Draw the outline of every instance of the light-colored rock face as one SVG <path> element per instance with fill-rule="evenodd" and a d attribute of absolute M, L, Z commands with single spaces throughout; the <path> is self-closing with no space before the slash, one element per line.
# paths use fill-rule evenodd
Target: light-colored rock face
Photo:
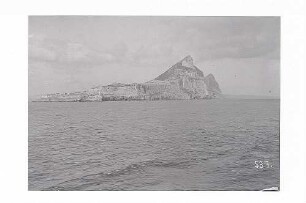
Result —
<path fill-rule="evenodd" d="M 182 99 L 197 99 L 212 98 L 221 94 L 220 88 L 213 75 L 211 74 L 205 77 L 202 71 L 193 64 L 193 60 L 191 56 L 188 56 L 183 59 L 174 65 L 162 74 L 153 80 L 143 83 L 126 84 L 116 83 L 106 86 L 99 86 L 83 92 L 68 93 L 62 94 L 54 94 L 48 95 L 41 99 L 43 101 L 103 101 L 126 100 L 159 100 Z"/>
<path fill-rule="evenodd" d="M 204 76 L 203 72 L 196 67 L 193 63 L 193 60 L 191 56 L 188 56 L 173 66 L 165 72 L 156 78 L 155 80 L 161 81 L 165 81 L 169 82 L 172 86 L 172 89 L 175 90 L 177 95 L 185 95 L 184 97 L 191 99 L 199 98 L 197 99 L 205 98 L 209 95 L 206 84 L 205 83 Z M 163 94 L 168 91 L 164 90 Z"/>
<path fill-rule="evenodd" d="M 207 75 L 204 79 L 204 80 L 207 86 L 207 90 L 209 95 L 220 95 L 222 93 L 220 88 L 219 85 L 215 79 L 215 77 L 211 74 Z"/>
<path fill-rule="evenodd" d="M 184 58 L 181 63 L 183 64 L 181 65 L 187 67 L 192 68 L 194 66 L 193 63 L 193 58 L 190 56 L 188 56 Z"/>

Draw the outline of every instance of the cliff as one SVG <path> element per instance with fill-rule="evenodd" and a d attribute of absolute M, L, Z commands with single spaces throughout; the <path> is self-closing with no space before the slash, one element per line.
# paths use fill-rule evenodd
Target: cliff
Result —
<path fill-rule="evenodd" d="M 132 100 L 164 100 L 187 99 L 208 99 L 215 98 L 221 95 L 221 90 L 214 76 L 210 74 L 205 77 L 202 71 L 193 64 L 193 60 L 191 56 L 188 56 L 183 59 L 168 69 L 168 70 L 152 80 L 144 83 L 137 83 L 129 84 L 115 83 L 105 86 L 98 86 L 82 92 L 64 93 L 49 94 L 41 97 L 38 101 L 105 101 Z"/>

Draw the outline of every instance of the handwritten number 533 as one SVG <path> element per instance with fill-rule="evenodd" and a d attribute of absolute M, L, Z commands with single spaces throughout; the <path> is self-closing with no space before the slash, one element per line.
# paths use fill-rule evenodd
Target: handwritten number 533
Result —
<path fill-rule="evenodd" d="M 255 161 L 255 168 L 259 169 L 268 168 L 272 168 L 272 165 L 268 162 L 270 161 Z"/>

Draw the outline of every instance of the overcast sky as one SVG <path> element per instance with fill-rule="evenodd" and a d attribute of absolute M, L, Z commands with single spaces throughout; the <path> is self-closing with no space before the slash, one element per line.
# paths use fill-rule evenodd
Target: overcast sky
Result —
<path fill-rule="evenodd" d="M 59 92 L 67 92 L 85 90 L 97 85 L 105 85 L 115 82 L 127 83 L 144 82 L 153 79 L 165 71 L 172 65 L 188 55 L 193 57 L 195 65 L 206 74 L 213 73 L 224 94 L 247 95 L 264 95 L 279 96 L 280 90 L 280 18 L 276 17 L 95 17 L 91 16 L 43 17 L 29 17 L 29 96 Z"/>

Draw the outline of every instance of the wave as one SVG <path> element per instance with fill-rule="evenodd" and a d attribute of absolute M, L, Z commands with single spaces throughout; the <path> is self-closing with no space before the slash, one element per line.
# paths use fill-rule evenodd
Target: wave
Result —
<path fill-rule="evenodd" d="M 106 172 L 104 172 L 93 174 L 85 175 L 79 178 L 71 179 L 58 184 L 55 186 L 50 187 L 43 190 L 75 190 L 74 186 L 76 182 L 84 182 L 82 183 L 100 180 L 104 182 L 114 180 L 118 177 L 128 175 L 139 172 L 145 171 L 145 169 L 151 167 L 172 168 L 177 168 L 181 169 L 190 167 L 192 163 L 191 162 L 199 159 L 179 160 L 171 160 L 173 161 L 165 160 L 159 160 L 155 159 L 157 160 L 150 160 L 141 162 L 133 163 L 130 164 L 125 167 Z"/>
<path fill-rule="evenodd" d="M 148 160 L 150 161 L 145 161 L 131 164 L 123 168 L 114 170 L 106 173 L 101 173 L 101 175 L 105 175 L 108 177 L 114 177 L 122 175 L 127 175 L 135 171 L 139 171 L 149 167 L 160 167 L 165 168 L 169 167 L 174 168 L 185 168 L 189 166 L 189 162 L 191 161 L 171 161 L 153 160 Z"/>

